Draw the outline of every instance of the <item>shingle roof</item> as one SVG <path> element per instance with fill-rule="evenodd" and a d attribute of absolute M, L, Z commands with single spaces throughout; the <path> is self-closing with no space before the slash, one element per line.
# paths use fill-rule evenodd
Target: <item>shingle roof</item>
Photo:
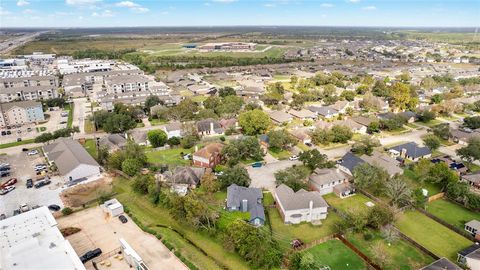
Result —
<path fill-rule="evenodd" d="M 313 112 L 309 110 L 304 109 L 298 110 L 294 110 L 292 109 L 288 111 L 288 113 L 295 117 L 300 118 L 315 118 L 316 116 L 317 115 Z"/>
<path fill-rule="evenodd" d="M 347 152 L 342 158 L 340 161 L 340 163 L 341 165 L 349 170 L 353 173 L 354 168 L 358 165 L 365 162 L 365 161 L 358 157 L 352 153 L 351 152 Z"/>
<path fill-rule="evenodd" d="M 466 256 L 479 249 L 480 249 L 480 245 L 478 244 L 474 244 L 458 252 L 459 255 Z"/>
<path fill-rule="evenodd" d="M 308 192 L 302 189 L 296 192 L 295 192 L 289 187 L 283 184 L 282 184 L 276 188 L 275 192 L 279 202 L 286 211 L 291 210 L 308 209 L 310 202 L 313 202 L 313 208 L 328 207 L 328 205 L 319 192 L 315 191 Z"/>
<path fill-rule="evenodd" d="M 127 141 L 124 137 L 119 134 L 110 134 L 100 139 L 99 144 L 102 145 L 109 147 L 114 146 L 120 147 L 120 148 L 125 146 L 127 142 Z"/>
<path fill-rule="evenodd" d="M 468 227 L 474 228 L 478 230 L 480 230 L 480 221 L 476 220 L 472 220 L 470 221 L 466 223 L 465 222 L 465 226 L 470 226 Z"/>
<path fill-rule="evenodd" d="M 243 200 L 247 200 L 247 207 L 246 211 L 250 213 L 250 220 L 257 218 L 265 219 L 264 209 L 262 204 L 263 194 L 261 189 L 257 188 L 250 188 L 239 186 L 235 184 L 231 184 L 227 189 L 227 207 L 230 208 L 234 207 L 240 211 L 245 211 L 244 209 L 241 209 L 242 203 Z"/>
<path fill-rule="evenodd" d="M 468 180 L 470 182 L 475 183 L 479 183 L 480 185 L 480 171 L 477 172 L 469 174 L 466 174 L 462 176 L 462 179 Z"/>
<path fill-rule="evenodd" d="M 393 158 L 389 156 L 383 154 L 377 151 L 374 151 L 371 156 L 366 155 L 362 155 L 360 158 L 369 164 L 373 166 L 379 167 L 384 169 L 391 175 L 398 174 L 396 173 L 400 174 L 404 171 L 399 167 L 399 162 Z"/>
<path fill-rule="evenodd" d="M 324 169 L 316 168 L 312 174 L 309 178 L 309 179 L 314 185 L 318 185 L 318 186 L 327 184 L 338 181 L 344 180 L 346 177 L 346 175 L 342 173 L 342 172 L 335 168 Z"/>
<path fill-rule="evenodd" d="M 283 122 L 287 122 L 292 120 L 292 116 L 289 114 L 283 111 L 271 111 L 269 114 L 270 118 L 276 122 L 283 123 Z"/>
<path fill-rule="evenodd" d="M 220 153 L 223 147 L 223 144 L 219 143 L 212 143 L 208 145 L 199 150 L 192 155 L 197 156 L 198 156 L 206 158 L 210 158 L 210 156 L 214 153 Z"/>
<path fill-rule="evenodd" d="M 4 103 L 0 104 L 0 111 L 7 111 L 12 108 L 15 107 L 27 108 L 40 106 L 40 107 L 42 106 L 40 102 L 34 101 L 17 101 L 19 102 L 14 102 Z"/>
<path fill-rule="evenodd" d="M 85 164 L 99 167 L 99 165 L 81 145 L 76 141 L 66 138 L 58 138 L 55 142 L 50 144 L 43 147 L 45 152 L 50 160 L 54 162 L 60 173 L 64 175 L 68 173 L 80 165 Z"/>
<path fill-rule="evenodd" d="M 367 126 L 374 121 L 376 120 L 374 119 L 362 116 L 358 116 L 350 118 L 357 123 L 363 125 L 363 126 Z"/>
<path fill-rule="evenodd" d="M 413 158 L 416 158 L 431 154 L 430 148 L 426 147 L 420 147 L 414 142 L 410 142 L 404 144 L 389 148 L 391 149 L 389 150 L 395 150 L 401 153 L 403 148 L 407 151 L 407 155 Z"/>
<path fill-rule="evenodd" d="M 223 129 L 218 121 L 215 120 L 211 118 L 209 118 L 207 119 L 201 120 L 196 123 L 198 132 L 206 132 L 211 130 L 211 124 L 213 124 L 213 128 L 216 133 L 223 133 Z"/>
<path fill-rule="evenodd" d="M 189 167 L 176 167 L 174 171 L 168 171 L 163 174 L 166 180 L 172 184 L 179 184 L 198 185 L 200 182 L 201 177 L 203 176 L 205 172 L 205 168 Z"/>
<path fill-rule="evenodd" d="M 429 265 L 422 268 L 419 270 L 462 270 L 462 268 L 461 268 L 445 258 L 442 258 L 434 262 Z"/>
<path fill-rule="evenodd" d="M 338 111 L 333 108 L 326 106 L 309 106 L 308 109 L 309 110 L 323 116 L 332 115 L 334 114 L 338 114 Z"/>

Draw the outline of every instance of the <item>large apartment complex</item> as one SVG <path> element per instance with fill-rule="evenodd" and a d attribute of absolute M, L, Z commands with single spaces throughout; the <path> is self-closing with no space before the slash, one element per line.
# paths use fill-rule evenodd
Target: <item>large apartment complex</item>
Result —
<path fill-rule="evenodd" d="M 15 125 L 23 125 L 23 124 L 40 122 L 45 120 L 41 102 L 32 101 L 30 100 L 28 101 L 24 101 L 4 103 L 0 103 L 0 127 L 10 126 Z"/>
<path fill-rule="evenodd" d="M 0 102 L 22 101 L 29 100 L 49 99 L 58 97 L 57 89 L 58 85 L 58 81 L 56 77 L 48 75 L 50 76 L 37 76 L 14 78 L 4 78 L 0 79 Z"/>

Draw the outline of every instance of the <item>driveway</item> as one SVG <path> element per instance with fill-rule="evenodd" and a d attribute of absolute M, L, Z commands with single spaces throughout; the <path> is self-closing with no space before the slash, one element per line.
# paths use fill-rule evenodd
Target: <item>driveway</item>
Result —
<path fill-rule="evenodd" d="M 125 214 L 128 219 L 128 223 L 122 224 L 117 217 L 107 217 L 101 208 L 98 206 L 93 208 L 89 208 L 73 214 L 69 216 L 63 217 L 57 219 L 60 228 L 71 227 L 76 227 L 81 229 L 81 231 L 68 237 L 67 238 L 78 255 L 81 256 L 86 252 L 95 248 L 100 248 L 104 254 L 108 253 L 120 247 L 119 239 L 122 238 L 137 252 L 149 269 L 168 270 L 188 270 L 188 268 L 154 236 L 144 232 Z M 125 270 L 130 269 L 125 260 L 121 261 L 113 257 L 104 256 L 98 261 L 108 261 L 114 267 L 108 268 L 98 263 L 99 269 L 108 269 Z M 87 269 L 94 269 L 91 262 L 87 262 L 85 265 Z"/>
<path fill-rule="evenodd" d="M 90 103 L 87 100 L 87 98 L 75 98 L 77 99 L 73 99 L 74 104 L 73 119 L 72 126 L 78 126 L 80 130 L 80 134 L 85 134 L 84 125 L 84 121 L 87 116 L 86 113 L 90 106 L 89 107 Z"/>
<path fill-rule="evenodd" d="M 284 161 L 279 161 L 271 163 L 267 163 L 267 164 L 263 166 L 258 168 L 254 168 L 250 166 L 247 167 L 247 170 L 252 181 L 251 182 L 250 187 L 261 188 L 266 189 L 274 193 L 276 187 L 274 173 L 280 170 L 282 170 L 292 166 L 296 164 L 299 165 L 302 163 L 298 161 L 282 160 Z"/>

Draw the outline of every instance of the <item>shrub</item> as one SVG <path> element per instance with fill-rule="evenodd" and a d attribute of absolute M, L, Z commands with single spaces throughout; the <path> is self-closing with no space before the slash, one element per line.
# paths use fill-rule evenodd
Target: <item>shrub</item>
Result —
<path fill-rule="evenodd" d="M 73 210 L 71 208 L 67 207 L 65 209 L 64 207 L 61 211 L 64 216 L 67 216 L 73 213 Z"/>
<path fill-rule="evenodd" d="M 81 231 L 81 229 L 76 227 L 68 227 L 60 229 L 61 232 L 64 237 L 66 237 L 74 234 Z"/>

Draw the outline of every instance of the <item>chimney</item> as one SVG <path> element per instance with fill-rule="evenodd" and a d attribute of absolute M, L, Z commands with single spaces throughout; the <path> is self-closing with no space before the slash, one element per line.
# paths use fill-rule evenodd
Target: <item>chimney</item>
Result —
<path fill-rule="evenodd" d="M 243 199 L 242 202 L 241 207 L 241 211 L 243 212 L 247 212 L 248 208 L 248 201 L 247 199 Z"/>
<path fill-rule="evenodd" d="M 210 133 L 214 133 L 214 123 L 212 122 L 210 122 Z"/>

